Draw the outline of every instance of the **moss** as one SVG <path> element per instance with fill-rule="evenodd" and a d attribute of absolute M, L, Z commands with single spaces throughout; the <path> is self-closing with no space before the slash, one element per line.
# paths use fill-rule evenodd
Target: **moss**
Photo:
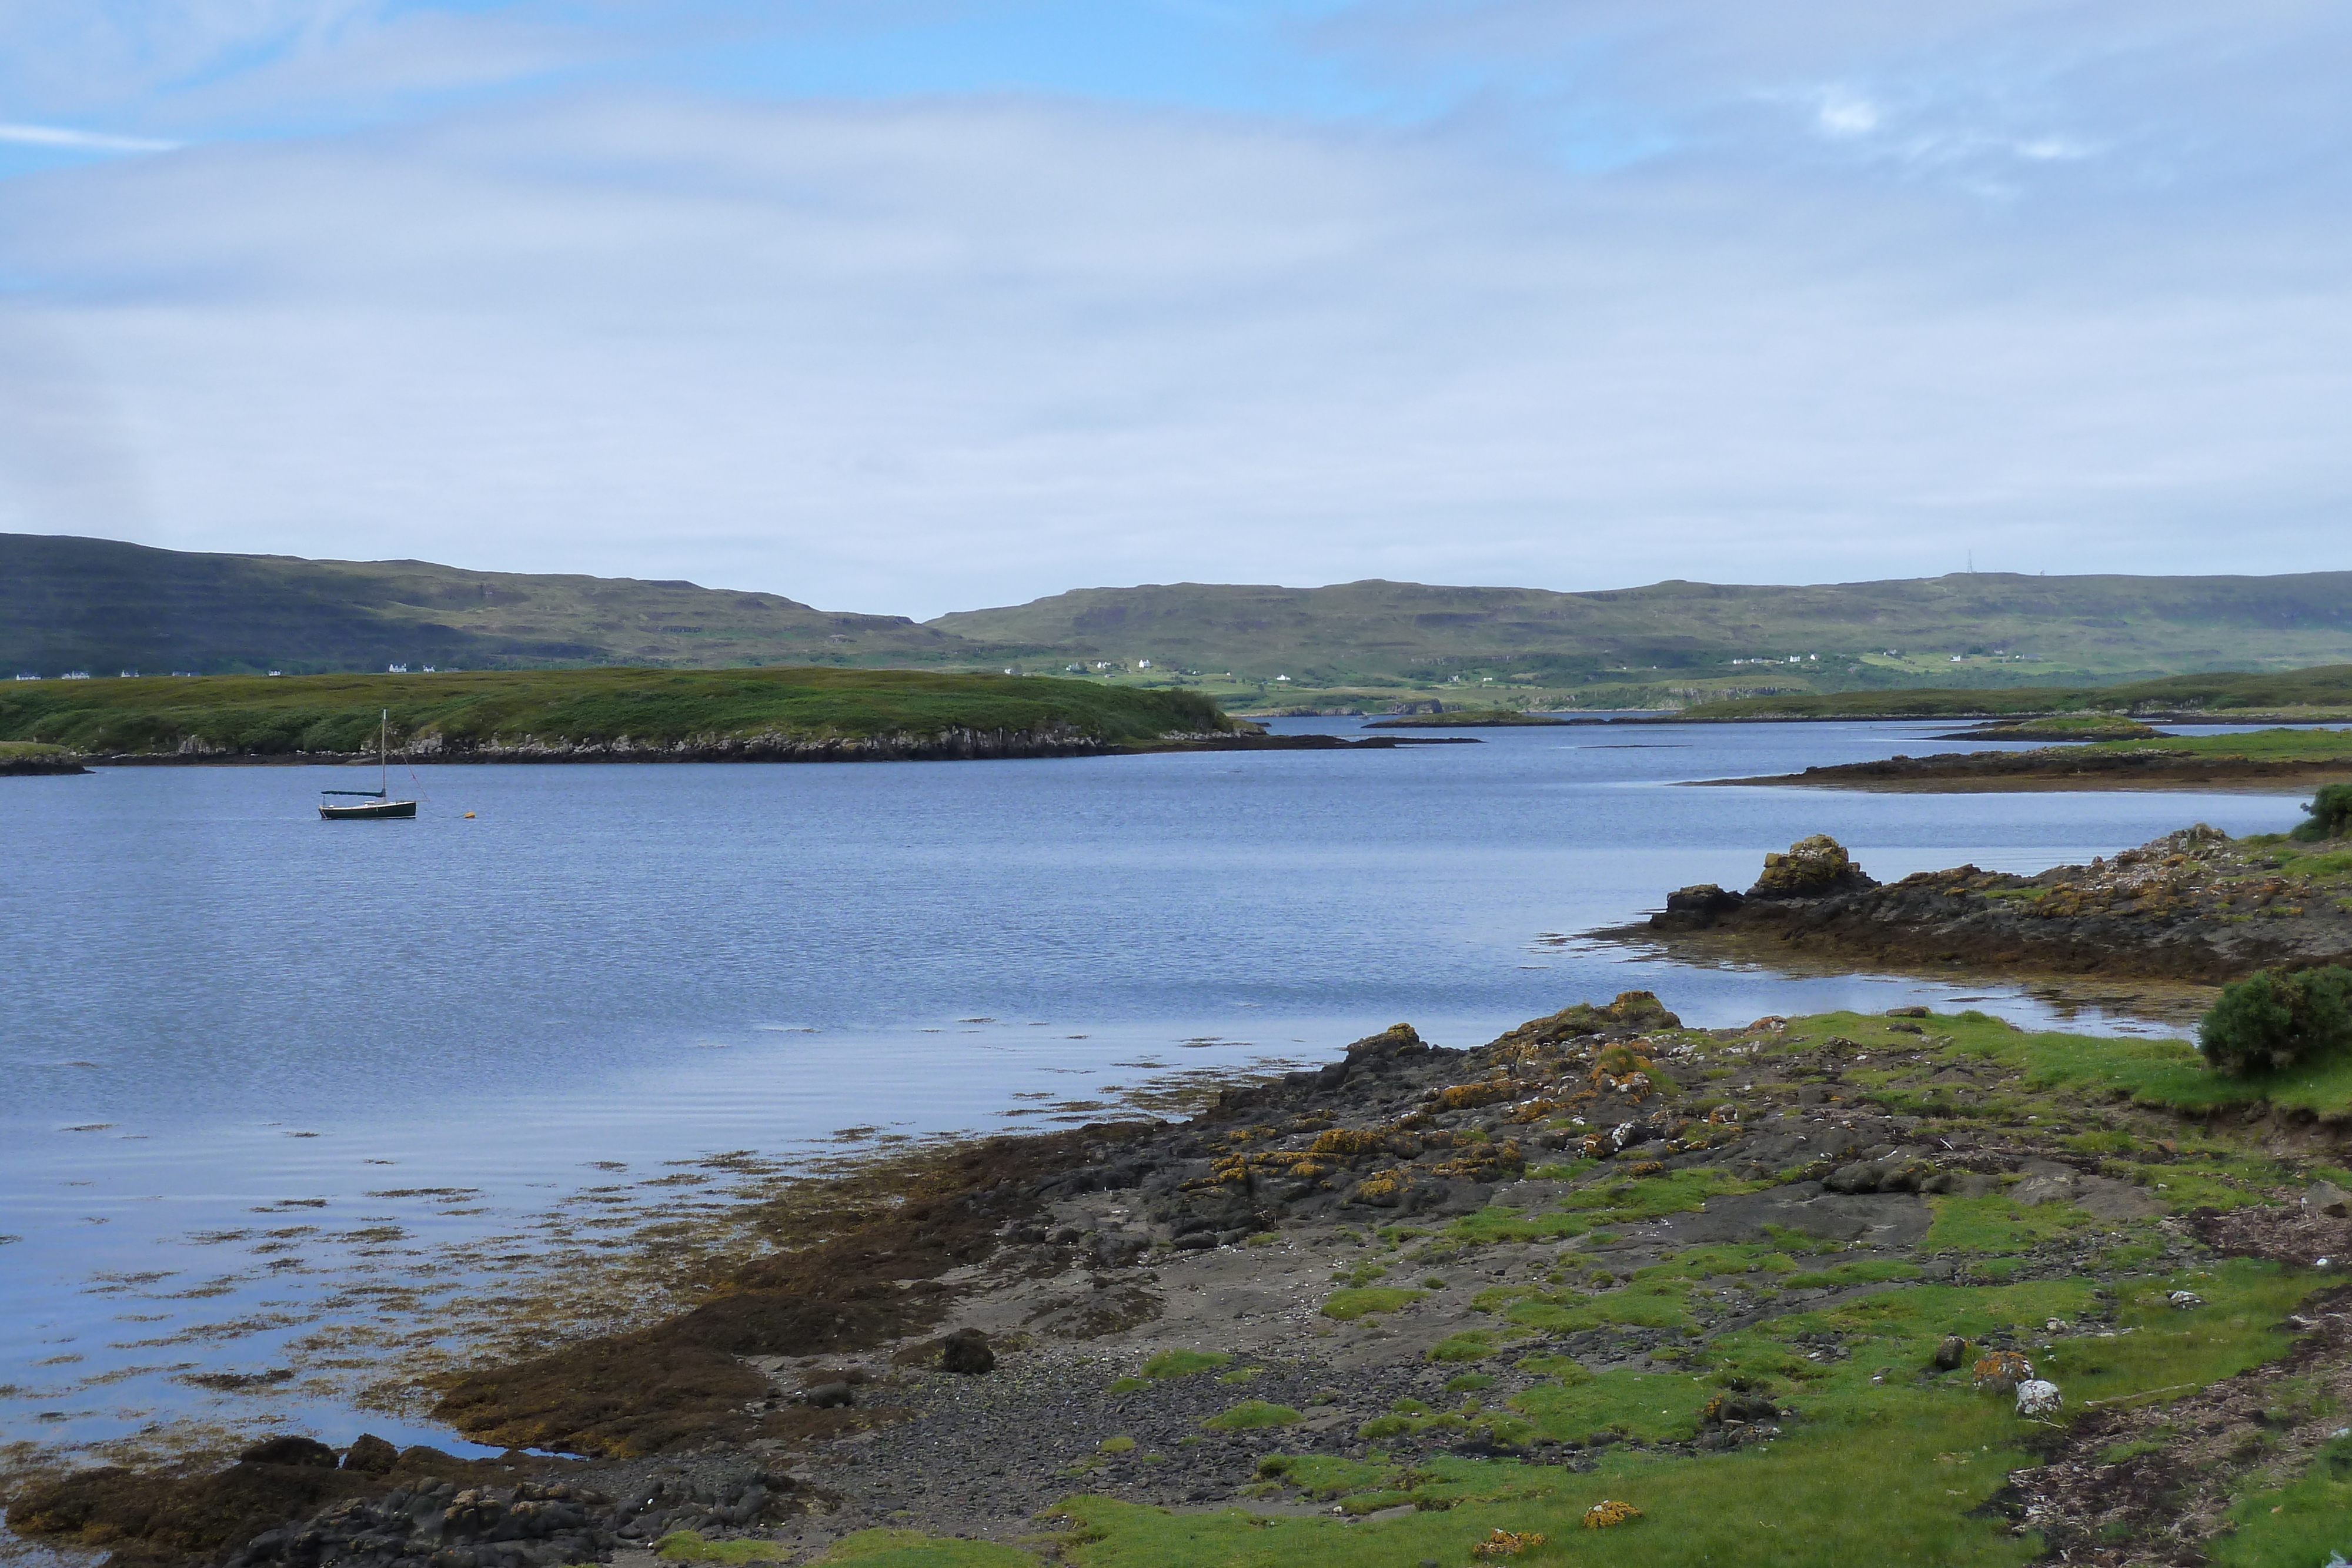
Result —
<path fill-rule="evenodd" d="M 1186 1376 L 1228 1365 L 1234 1359 L 1230 1353 L 1192 1351 L 1188 1349 L 1173 1349 L 1159 1353 L 1147 1360 L 1142 1368 L 1143 1376 L 1150 1379 L 1163 1379 Z"/>
<path fill-rule="evenodd" d="M 1324 1302 L 1320 1310 L 1323 1315 L 1343 1322 L 1354 1321 L 1366 1315 L 1396 1311 L 1427 1295 L 1425 1291 L 1391 1287 L 1367 1286 L 1345 1288 L 1334 1291 Z"/>
<path fill-rule="evenodd" d="M 1492 1331 L 1474 1330 L 1455 1333 L 1430 1348 L 1426 1354 L 1427 1359 L 1440 1363 L 1475 1362 L 1495 1354 L 1497 1347 L 1494 1342 L 1496 1336 Z"/>
<path fill-rule="evenodd" d="M 1300 1412 L 1291 1407 L 1257 1399 L 1250 1399 L 1234 1406 L 1221 1414 L 1204 1419 L 1201 1425 L 1213 1430 L 1228 1431 L 1252 1430 L 1296 1424 L 1303 1418 Z"/>

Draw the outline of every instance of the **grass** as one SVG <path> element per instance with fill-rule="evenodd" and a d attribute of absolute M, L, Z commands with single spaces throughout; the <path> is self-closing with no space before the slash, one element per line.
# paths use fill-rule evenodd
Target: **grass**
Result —
<path fill-rule="evenodd" d="M 2033 1206 L 2019 1205 L 2005 1196 L 1992 1195 L 1981 1197 L 1937 1197 L 1928 1200 L 1934 1218 L 1921 1245 L 1924 1249 L 1981 1253 L 2014 1253 L 2098 1226 L 2101 1222 L 2073 1204 L 2054 1201 Z"/>
<path fill-rule="evenodd" d="M 2338 1437 L 2315 1451 L 2303 1475 L 2285 1485 L 2256 1490 L 2242 1498 L 2230 1511 L 2236 1531 L 2211 1544 L 2211 1560 L 2224 1568 L 2317 1568 L 2333 1553 L 2352 1552 L 2352 1437 Z"/>
<path fill-rule="evenodd" d="M 98 753 L 169 752 L 190 740 L 233 754 L 351 753 L 374 748 L 380 711 L 389 708 L 395 747 L 433 737 L 457 747 L 534 736 L 546 742 L 607 742 L 625 736 L 641 745 L 777 732 L 796 737 L 859 739 L 892 735 L 931 737 L 951 729 L 1017 733 L 1060 726 L 1104 742 L 1145 742 L 1165 734 L 1224 728 L 1230 724 L 1206 700 L 1190 693 L 1117 690 L 1076 681 L 975 674 L 781 667 L 699 671 L 626 668 L 268 677 L 218 676 L 0 685 L 0 738 L 48 742 Z"/>
<path fill-rule="evenodd" d="M 2117 1102 L 2191 1113 L 2262 1103 L 2323 1113 L 2352 1109 L 2352 1058 L 2278 1073 L 2237 1079 L 2212 1072 L 2188 1040 L 2099 1037 L 2053 1031 L 2026 1032 L 1979 1012 L 1916 1019 L 1949 1042 L 1935 1051 L 1993 1063 L 2016 1074 L 2014 1087 L 1996 1093 L 1973 1114 L 2080 1113 L 2082 1104 Z M 1808 1017 L 1790 1031 L 1815 1041 L 1826 1035 L 1845 1035 L 1874 1051 L 1903 1052 L 1928 1050 L 1918 1038 L 1892 1034 L 1884 1018 L 1842 1012 Z M 1944 1095 L 1903 1085 L 1906 1069 L 1884 1064 L 1849 1074 L 1893 1109 L 1932 1114 L 1958 1114 Z"/>
<path fill-rule="evenodd" d="M 2080 748 L 2084 754 L 2158 752 L 2192 758 L 2225 758 L 2273 762 L 2338 763 L 2352 758 L 2352 730 L 2327 728 L 2310 729 L 2270 728 L 2261 730 L 2213 735 L 2168 736 L 2153 740 L 2132 739 L 2097 742 Z"/>
<path fill-rule="evenodd" d="M 1914 1262 L 1858 1253 L 1799 1234 L 1686 1249 L 1620 1278 L 1596 1269 L 1576 1287 L 1499 1282 L 1474 1297 L 1494 1326 L 1458 1332 L 1429 1352 L 1458 1409 L 1407 1399 L 1360 1425 L 1356 1460 L 1267 1457 L 1255 1496 L 1289 1491 L 1324 1505 L 1318 1516 L 1178 1515 L 1097 1498 L 1071 1499 L 1065 1557 L 1075 1568 L 1185 1568 L 1192 1564 L 1357 1568 L 1468 1563 L 1470 1546 L 1494 1529 L 1545 1533 L 1529 1563 L 1808 1568 L 1892 1561 L 2016 1568 L 2042 1550 L 1987 1504 L 2044 1429 L 2017 1417 L 2011 1398 L 1976 1391 L 1967 1371 L 1936 1372 L 1932 1357 L 1944 1336 L 2022 1350 L 2075 1413 L 2093 1401 L 2168 1402 L 2278 1359 L 2294 1343 L 2284 1318 L 2332 1278 L 2246 1258 L 2171 1267 L 2151 1221 L 2102 1221 L 2066 1201 L 2025 1206 L 2000 1194 L 1930 1197 L 1931 1228 L 1916 1250 L 1954 1256 L 1963 1270 L 1952 1282 L 1927 1280 Z M 1958 1061 L 1974 1064 L 1984 1101 L 1966 1114 L 2071 1124 L 2051 1134 L 2175 1208 L 2258 1200 L 2294 1174 L 2248 1142 L 2174 1121 L 2151 1133 L 2129 1103 L 2206 1105 L 2261 1092 L 2212 1079 L 2182 1042 L 2023 1033 L 1979 1012 L 1913 1019 L 1926 1033 L 1895 1032 L 1886 1018 L 1844 1013 L 1795 1019 L 1765 1051 L 1810 1057 L 1832 1039 L 1847 1084 L 1870 1072 L 1875 1099 Z M 2318 1568 L 2352 1500 L 2352 1438 L 2302 1473 L 2264 1473 L 2235 1511 L 2241 1531 L 2215 1560 L 2244 1568 Z M 1686 1170 L 1622 1179 L 1605 1168 L 1545 1211 L 1489 1209 L 1410 1241 L 1464 1248 L 1681 1211 L 1742 1185 Z M 1491 1375 L 1448 1364 L 1499 1364 L 1514 1337 L 1614 1326 L 1685 1331 L 1630 1335 L 1601 1372 L 1551 1350 L 1515 1357 L 1518 1372 L 1542 1380 L 1494 1408 L 1480 1406 Z M 1730 1391 L 1769 1396 L 1787 1411 L 1772 1441 L 1722 1453 L 1657 1448 L 1703 1433 L 1707 1402 Z M 1436 1453 L 1404 1465 L 1381 1451 L 1396 1438 L 1450 1444 L 1483 1435 L 1501 1442 L 1590 1442 L 1594 1470 Z M 1702 1339 L 1694 1314 L 1718 1312 L 1725 1282 L 1768 1301 L 1776 1289 L 1887 1288 L 1790 1310 Z M 1606 1497 L 1633 1502 L 1645 1519 L 1603 1533 L 1579 1529 L 1581 1511 Z M 2049 1273 L 2053 1249 L 2101 1248 L 2101 1270 Z M 1411 1517 L 1348 1523 L 1408 1502 Z M 2184 1312 L 2168 1299 L 2185 1289 L 2204 1303 Z"/>
<path fill-rule="evenodd" d="M 1186 1376 L 1226 1366 L 1234 1359 L 1231 1353 L 1197 1351 L 1186 1349 L 1171 1349 L 1156 1354 L 1144 1363 L 1141 1375 L 1148 1379 L 1166 1379 Z"/>
<path fill-rule="evenodd" d="M 856 1563 L 864 1568 L 1037 1568 L 1038 1558 L 1030 1552 L 996 1542 L 933 1536 L 914 1530 L 870 1529 L 844 1536 L 822 1557 L 812 1561 L 821 1564 Z"/>
<path fill-rule="evenodd" d="M 1685 709 L 1685 717 L 1731 720 L 1769 716 L 1785 718 L 2027 716 L 2090 711 L 2120 714 L 2156 712 L 2309 709 L 2338 710 L 2352 706 L 2352 664 L 2335 664 L 2284 672 L 2176 675 L 2106 685 L 2015 686 L 2004 690 L 1972 687 L 1921 687 L 1889 691 L 1771 695 L 1700 704 Z"/>
<path fill-rule="evenodd" d="M 656 1542 L 652 1549 L 656 1556 L 672 1561 L 731 1564 L 788 1561 L 792 1555 L 791 1548 L 776 1542 L 758 1539 L 708 1540 L 695 1530 L 670 1531 Z"/>
<path fill-rule="evenodd" d="M 69 747 L 33 741 L 16 741 L 0 740 L 0 762 L 62 759 L 78 755 Z"/>

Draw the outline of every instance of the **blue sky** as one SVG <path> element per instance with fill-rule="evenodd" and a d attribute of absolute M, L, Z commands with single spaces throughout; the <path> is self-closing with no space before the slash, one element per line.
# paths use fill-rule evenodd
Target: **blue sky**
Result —
<path fill-rule="evenodd" d="M 2267 571 L 2350 567 L 2342 512 L 2352 473 L 2352 203 L 2345 199 L 2352 13 L 2317 3 L 1558 0 L 728 3 L 19 0 L 0 4 L 0 528 L 217 549 L 681 578 L 919 616 L 1104 582 L 1409 578 L 1591 589 L 1664 578 L 1820 581 L 1955 570 Z"/>

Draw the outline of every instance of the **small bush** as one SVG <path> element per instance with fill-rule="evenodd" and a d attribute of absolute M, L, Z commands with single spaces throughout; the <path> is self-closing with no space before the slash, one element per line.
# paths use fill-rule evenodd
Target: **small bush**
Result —
<path fill-rule="evenodd" d="M 2226 987 L 2218 1001 L 2200 1021 L 2198 1032 L 2199 1048 L 2213 1070 L 2233 1077 L 2252 1076 L 2314 1063 L 2352 1050 L 2352 970 L 2334 967 L 2280 974 L 2263 970 Z"/>
<path fill-rule="evenodd" d="M 2309 815 L 2305 822 L 2294 829 L 2290 836 L 2300 841 L 2322 841 L 2352 835 L 2352 784 L 2336 783 L 2321 787 L 2305 808 Z"/>

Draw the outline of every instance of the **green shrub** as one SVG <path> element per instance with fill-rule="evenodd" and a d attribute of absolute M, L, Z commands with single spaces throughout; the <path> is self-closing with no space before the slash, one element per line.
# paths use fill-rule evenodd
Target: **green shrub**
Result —
<path fill-rule="evenodd" d="M 2352 783 L 2336 783 L 2321 787 L 2307 805 L 2308 820 L 2292 831 L 2291 838 L 2308 841 L 2341 838 L 2352 833 Z"/>
<path fill-rule="evenodd" d="M 2314 1063 L 2352 1049 L 2352 970 L 2334 967 L 2285 973 L 2261 971 L 2224 988 L 2221 998 L 2200 1022 L 2198 1046 L 2211 1067 L 2226 1075 L 2244 1077 Z"/>

